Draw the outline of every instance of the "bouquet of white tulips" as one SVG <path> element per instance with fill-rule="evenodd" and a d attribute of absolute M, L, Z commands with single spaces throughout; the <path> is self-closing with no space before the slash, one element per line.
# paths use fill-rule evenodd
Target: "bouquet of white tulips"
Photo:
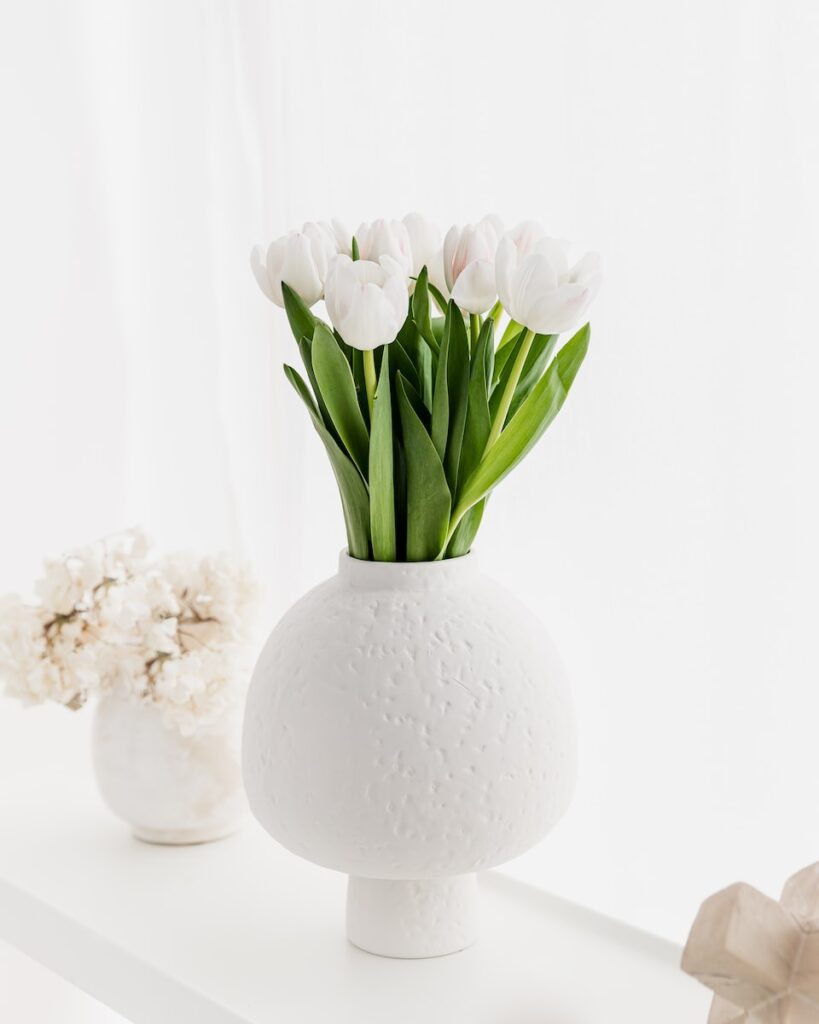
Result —
<path fill-rule="evenodd" d="M 528 221 L 505 233 L 497 217 L 487 217 L 475 225 L 450 228 L 441 246 L 438 229 L 416 213 L 401 220 L 364 223 L 352 237 L 337 223 L 309 223 L 251 254 L 253 271 L 265 295 L 285 309 L 305 367 L 307 381 L 289 364 L 284 372 L 306 406 L 328 454 L 339 487 L 351 557 L 383 561 L 427 561 L 460 556 L 470 550 L 491 491 L 527 455 L 560 410 L 588 349 L 590 329 L 583 321 L 601 282 L 599 256 L 590 252 L 570 267 L 566 242 L 548 237 L 539 225 Z M 317 317 L 310 309 L 323 298 L 330 323 Z M 561 348 L 559 335 L 579 328 Z"/>

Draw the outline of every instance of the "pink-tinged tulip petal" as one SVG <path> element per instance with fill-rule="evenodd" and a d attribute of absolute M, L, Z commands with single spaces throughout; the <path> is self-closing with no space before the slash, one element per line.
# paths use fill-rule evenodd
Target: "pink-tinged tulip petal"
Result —
<path fill-rule="evenodd" d="M 581 322 L 590 304 L 592 298 L 588 289 L 581 285 L 571 284 L 564 284 L 534 302 L 530 308 L 527 318 L 527 326 L 536 333 L 545 334 L 554 334 L 567 331 Z"/>
<path fill-rule="evenodd" d="M 545 293 L 552 293 L 559 287 L 560 279 L 555 268 L 547 257 L 536 252 L 519 262 L 519 269 L 515 279 L 513 303 L 520 308 L 529 308 Z"/>
<path fill-rule="evenodd" d="M 564 239 L 556 239 L 545 236 L 534 244 L 532 252 L 546 256 L 558 276 L 561 277 L 567 273 L 569 268 L 568 260 L 570 244 Z"/>
<path fill-rule="evenodd" d="M 496 242 L 500 240 L 504 233 L 504 225 L 502 220 L 498 214 L 486 214 L 479 223 L 487 225 L 491 227 L 495 236 Z"/>
<path fill-rule="evenodd" d="M 485 312 L 494 304 L 496 296 L 494 265 L 491 260 L 475 260 L 465 266 L 455 282 L 452 292 L 452 298 L 461 309 L 471 314 L 477 314 Z"/>
<path fill-rule="evenodd" d="M 542 225 L 534 220 L 520 222 L 508 231 L 504 236 L 513 242 L 521 256 L 529 255 L 540 241 L 546 237 L 546 232 Z"/>
<path fill-rule="evenodd" d="M 577 326 L 584 318 L 602 282 L 598 254 L 588 253 L 572 268 L 568 268 L 567 243 L 540 234 L 541 229 L 532 222 L 524 222 L 502 239 L 498 247 L 495 263 L 498 294 L 502 304 L 511 317 L 529 329 L 541 334 L 561 333 Z"/>
<path fill-rule="evenodd" d="M 446 233 L 443 249 L 443 271 L 447 290 L 460 307 L 471 313 L 484 313 L 494 304 L 496 293 L 494 284 L 489 288 L 486 272 L 487 266 L 493 268 L 498 240 L 496 230 L 497 221 L 487 217 L 476 225 L 454 226 Z M 459 291 L 457 287 L 460 278 L 468 271 L 469 277 Z M 470 308 L 459 301 L 458 293 L 469 303 Z M 469 270 L 474 264 L 482 264 L 478 270 Z"/>
<path fill-rule="evenodd" d="M 389 256 L 398 262 L 407 278 L 412 271 L 413 260 L 410 237 L 407 227 L 402 221 L 380 219 L 369 223 L 361 224 L 355 234 L 361 259 L 376 262 L 383 256 Z"/>
<path fill-rule="evenodd" d="M 570 282 L 594 285 L 595 291 L 599 288 L 602 278 L 602 261 L 598 252 L 588 252 L 572 267 L 567 276 Z"/>

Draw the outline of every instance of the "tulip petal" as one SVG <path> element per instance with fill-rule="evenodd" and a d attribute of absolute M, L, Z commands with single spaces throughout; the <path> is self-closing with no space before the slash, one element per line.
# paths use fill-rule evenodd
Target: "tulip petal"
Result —
<path fill-rule="evenodd" d="M 533 220 L 521 221 L 506 233 L 506 237 L 513 241 L 521 258 L 534 252 L 539 242 L 547 236 L 545 230 L 541 224 Z"/>
<path fill-rule="evenodd" d="M 511 311 L 513 300 L 513 284 L 518 262 L 518 251 L 512 240 L 505 236 L 499 242 L 495 256 L 495 271 L 497 292 L 504 309 L 515 319 Z"/>
<path fill-rule="evenodd" d="M 396 317 L 400 319 L 399 328 L 406 317 L 409 303 L 408 285 L 402 274 L 389 274 L 383 286 L 383 293 L 392 305 Z"/>
<path fill-rule="evenodd" d="M 325 302 L 331 321 L 347 344 L 362 350 L 368 350 L 393 341 L 406 317 L 408 304 L 407 278 L 401 265 L 389 256 L 383 256 L 379 264 L 366 260 L 354 261 L 339 255 L 333 262 L 325 290 Z"/>
<path fill-rule="evenodd" d="M 564 284 L 553 291 L 543 296 L 532 305 L 528 312 L 526 326 L 540 334 L 555 334 L 570 330 L 577 326 L 585 316 L 593 297 L 589 288 L 579 284 Z"/>
<path fill-rule="evenodd" d="M 342 222 L 336 218 L 332 218 L 329 224 L 324 224 L 335 244 L 337 252 L 351 257 L 351 252 L 352 234 Z"/>
<path fill-rule="evenodd" d="M 354 298 L 360 288 L 356 267 L 360 273 L 361 268 L 359 262 L 354 263 L 349 257 L 340 254 L 332 262 L 325 287 L 325 305 L 332 322 L 341 334 L 341 324 L 349 314 Z"/>
<path fill-rule="evenodd" d="M 558 276 L 549 258 L 539 253 L 535 253 L 523 259 L 519 266 L 514 289 L 514 302 L 519 312 L 525 317 L 527 312 L 540 297 L 554 291 L 558 286 L 559 281 Z M 525 319 L 519 321 L 526 323 Z"/>
<path fill-rule="evenodd" d="M 287 283 L 305 303 L 309 307 L 313 305 L 321 298 L 324 288 L 323 282 L 319 274 L 313 257 L 311 241 L 307 235 L 297 234 L 289 239 L 285 252 L 279 280 Z"/>
<path fill-rule="evenodd" d="M 504 234 L 504 222 L 497 213 L 492 213 L 484 216 L 479 223 L 479 226 L 486 224 L 490 226 L 494 232 L 495 236 L 495 246 Z"/>
<path fill-rule="evenodd" d="M 496 296 L 496 289 L 494 265 L 491 260 L 476 260 L 467 264 L 455 282 L 452 292 L 452 298 L 460 308 L 471 314 L 485 313 L 494 303 Z"/>
<path fill-rule="evenodd" d="M 441 235 L 438 226 L 416 212 L 412 212 L 403 218 L 403 222 L 407 230 L 409 237 L 412 257 L 411 274 L 417 278 L 424 266 L 428 267 L 441 245 Z"/>
<path fill-rule="evenodd" d="M 443 248 L 439 248 L 437 252 L 432 258 L 428 266 L 429 278 L 430 283 L 441 292 L 444 297 L 448 300 L 450 296 L 449 289 L 447 285 L 444 270 L 444 259 Z"/>
<path fill-rule="evenodd" d="M 569 244 L 566 240 L 542 236 L 534 246 L 531 252 L 546 256 L 559 277 L 568 272 L 568 256 Z"/>
<path fill-rule="evenodd" d="M 443 245 L 443 260 L 444 278 L 447 291 L 451 293 L 454 282 L 452 270 L 455 254 L 460 239 L 461 231 L 458 226 L 453 225 L 448 231 L 445 237 Z"/>
<path fill-rule="evenodd" d="M 347 322 L 349 337 L 345 336 L 345 340 L 351 345 L 362 350 L 372 350 L 384 342 L 385 326 L 385 318 L 389 316 L 389 309 L 385 310 L 386 303 L 378 286 L 371 283 L 365 285 L 354 301 Z"/>
<path fill-rule="evenodd" d="M 599 253 L 591 251 L 583 255 L 579 261 L 572 267 L 567 276 L 568 281 L 572 283 L 588 283 L 596 278 L 600 279 L 602 276 L 602 261 Z"/>
<path fill-rule="evenodd" d="M 381 256 L 389 255 L 401 265 L 405 273 L 409 275 L 412 268 L 412 256 L 410 236 L 406 226 L 402 221 L 380 219 L 368 224 L 363 222 L 356 233 L 356 238 L 359 248 L 360 258 L 376 262 Z"/>

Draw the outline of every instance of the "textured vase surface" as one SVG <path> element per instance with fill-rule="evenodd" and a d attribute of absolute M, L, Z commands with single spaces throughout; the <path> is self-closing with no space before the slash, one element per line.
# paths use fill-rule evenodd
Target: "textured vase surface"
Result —
<path fill-rule="evenodd" d="M 349 874 L 347 926 L 349 940 L 370 952 L 397 957 L 428 957 L 453 952 L 474 942 L 477 930 L 475 874 L 522 853 L 546 835 L 568 807 L 575 781 L 575 736 L 571 700 L 562 664 L 541 623 L 513 595 L 481 573 L 474 555 L 432 563 L 383 563 L 355 560 L 342 553 L 338 573 L 300 599 L 275 627 L 258 661 L 248 694 L 243 735 L 243 773 L 252 811 L 268 832 L 288 849 L 313 862 Z"/>
<path fill-rule="evenodd" d="M 137 837 L 149 842 L 178 845 L 205 842 L 228 836 L 238 828 L 247 807 L 241 780 L 239 745 L 240 729 L 236 714 L 226 714 L 218 724 L 201 729 L 191 736 L 184 736 L 175 728 L 164 726 L 159 709 L 128 694 L 114 690 L 101 699 L 96 710 L 92 739 L 95 776 L 104 800 L 112 812 L 128 823 Z"/>

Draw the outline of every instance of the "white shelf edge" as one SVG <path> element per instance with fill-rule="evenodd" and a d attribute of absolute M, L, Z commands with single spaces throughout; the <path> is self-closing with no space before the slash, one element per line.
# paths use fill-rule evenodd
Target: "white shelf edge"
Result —
<path fill-rule="evenodd" d="M 0 936 L 11 945 L 135 1024 L 178 1024 L 182 1021 L 193 1021 L 197 1024 L 249 1024 L 246 1020 L 178 981 L 52 907 L 33 895 L 0 879 Z"/>

